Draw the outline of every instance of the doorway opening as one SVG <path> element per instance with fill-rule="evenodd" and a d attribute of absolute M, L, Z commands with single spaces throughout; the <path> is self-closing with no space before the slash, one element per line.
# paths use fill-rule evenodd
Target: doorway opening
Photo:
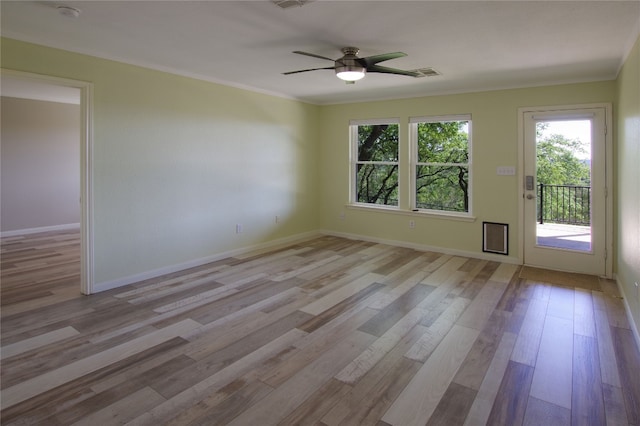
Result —
<path fill-rule="evenodd" d="M 31 93 L 32 99 L 40 92 L 50 89 L 54 92 L 60 89 L 75 89 L 67 92 L 79 92 L 80 117 L 79 124 L 79 164 L 80 247 L 80 293 L 89 294 L 93 293 L 94 282 L 93 273 L 93 227 L 92 160 L 92 149 L 93 145 L 92 132 L 92 101 L 93 87 L 91 83 L 5 69 L 1 69 L 3 92 L 3 97 L 9 85 L 4 83 L 11 82 L 27 92 L 31 89 L 37 93 Z"/>

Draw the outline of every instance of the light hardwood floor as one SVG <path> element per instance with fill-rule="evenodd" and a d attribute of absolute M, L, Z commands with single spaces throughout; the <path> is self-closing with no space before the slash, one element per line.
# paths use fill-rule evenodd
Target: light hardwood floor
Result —
<path fill-rule="evenodd" d="M 86 425 L 291 425 L 295 424 L 448 425 L 640 425 L 640 357 L 614 282 L 602 280 L 583 285 L 581 280 L 542 271 L 526 271 L 517 266 L 325 236 L 278 249 L 228 259 L 89 297 L 79 295 L 78 235 L 69 231 L 2 239 L 2 407 L 1 424 Z"/>

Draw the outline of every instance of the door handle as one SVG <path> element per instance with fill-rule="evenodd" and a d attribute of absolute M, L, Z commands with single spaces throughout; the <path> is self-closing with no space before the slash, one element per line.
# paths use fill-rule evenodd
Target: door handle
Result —
<path fill-rule="evenodd" d="M 527 194 L 526 197 L 528 200 L 531 200 L 535 198 L 536 197 L 532 194 Z"/>

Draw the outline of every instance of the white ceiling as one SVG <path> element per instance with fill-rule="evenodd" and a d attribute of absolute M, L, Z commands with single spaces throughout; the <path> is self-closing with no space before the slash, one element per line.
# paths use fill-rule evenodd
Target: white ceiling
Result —
<path fill-rule="evenodd" d="M 130 63 L 319 104 L 394 98 L 614 79 L 640 28 L 640 0 L 626 1 L 357 1 L 316 0 L 301 7 L 282 9 L 267 0 L 259 1 L 14 1 L 2 0 L 1 5 L 1 31 L 3 36 Z M 385 62 L 380 65 L 404 69 L 434 67 L 442 76 L 418 78 L 372 73 L 354 85 L 347 85 L 337 79 L 330 69 L 286 76 L 282 72 L 333 65 L 330 61 L 290 53 L 299 50 L 334 58 L 341 57 L 340 47 L 358 46 L 362 57 L 401 50 L 409 56 Z M 83 11 L 77 19 L 61 16 L 55 8 L 63 3 Z"/>

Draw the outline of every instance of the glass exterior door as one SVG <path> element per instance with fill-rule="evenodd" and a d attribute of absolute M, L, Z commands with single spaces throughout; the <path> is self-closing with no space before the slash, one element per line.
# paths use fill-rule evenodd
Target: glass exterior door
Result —
<path fill-rule="evenodd" d="M 524 190 L 525 232 L 524 252 L 525 264 L 553 269 L 600 275 L 605 275 L 605 199 L 606 195 L 605 174 L 605 108 L 593 109 L 531 112 L 524 115 Z"/>

